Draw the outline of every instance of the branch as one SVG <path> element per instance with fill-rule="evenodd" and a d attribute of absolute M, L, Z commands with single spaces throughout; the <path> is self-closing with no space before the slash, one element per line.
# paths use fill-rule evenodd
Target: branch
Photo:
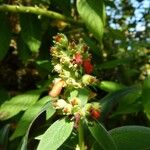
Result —
<path fill-rule="evenodd" d="M 19 13 L 29 13 L 37 15 L 41 15 L 49 18 L 61 20 L 75 24 L 82 25 L 83 23 L 84 22 L 78 21 L 76 21 L 71 18 L 65 16 L 61 14 L 56 12 L 43 9 L 36 6 L 36 7 L 29 6 L 15 5 L 10 5 L 4 4 L 0 6 L 0 12 L 4 12 Z"/>

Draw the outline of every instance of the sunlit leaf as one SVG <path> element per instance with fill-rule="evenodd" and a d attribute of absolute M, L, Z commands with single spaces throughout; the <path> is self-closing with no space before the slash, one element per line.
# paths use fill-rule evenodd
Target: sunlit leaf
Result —
<path fill-rule="evenodd" d="M 58 120 L 51 125 L 42 136 L 42 138 L 38 146 L 37 150 L 46 150 L 48 149 L 55 150 L 61 146 L 64 142 L 70 135 L 72 131 L 74 123 L 75 122 L 68 121 L 68 120 L 64 118 L 65 119 Z"/>
<path fill-rule="evenodd" d="M 20 136 L 26 135 L 25 134 L 30 124 L 35 117 L 42 109 L 45 104 L 49 101 L 50 101 L 50 97 L 48 96 L 47 96 L 41 99 L 36 103 L 33 106 L 29 107 L 27 111 L 25 112 L 20 120 L 14 133 L 11 137 L 11 141 L 12 140 Z M 51 112 L 52 115 L 55 111 L 52 106 L 50 107 L 49 105 L 49 109 Z"/>
<path fill-rule="evenodd" d="M 32 90 L 34 91 L 29 91 L 23 94 L 21 94 L 11 98 L 11 99 L 3 103 L 0 108 L 0 120 L 5 120 L 10 118 L 14 116 L 20 112 L 20 111 L 24 111 L 25 110 L 32 105 L 37 101 L 41 93 L 41 90 Z"/>
<path fill-rule="evenodd" d="M 120 90 L 125 87 L 124 85 L 111 81 L 101 81 L 98 85 L 99 88 L 105 91 L 110 92 L 114 92 Z"/>
<path fill-rule="evenodd" d="M 105 15 L 104 4 L 102 0 L 77 0 L 77 9 L 81 17 L 85 23 L 88 28 L 99 41 L 102 39 L 104 25 Z"/>
<path fill-rule="evenodd" d="M 28 127 L 28 128 L 24 137 L 23 138 L 20 146 L 19 149 L 23 150 L 27 150 L 28 140 L 29 133 L 33 123 L 34 123 L 34 122 L 39 116 L 40 115 L 45 111 L 48 109 L 51 109 L 51 105 L 52 107 L 51 102 L 47 102 L 45 105 L 35 117 L 34 115 L 34 118 Z M 56 111 L 52 111 L 51 115 L 54 115 L 52 114 Z"/>

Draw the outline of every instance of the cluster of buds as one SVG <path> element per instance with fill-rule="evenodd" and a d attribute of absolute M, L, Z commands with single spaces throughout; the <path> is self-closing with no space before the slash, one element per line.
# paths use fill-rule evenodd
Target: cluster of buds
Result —
<path fill-rule="evenodd" d="M 54 67 L 54 71 L 58 73 L 59 78 L 55 78 L 53 82 L 53 86 L 49 94 L 52 98 L 53 105 L 56 110 L 63 115 L 69 115 L 74 117 L 76 126 L 77 126 L 78 122 L 81 118 L 87 117 L 89 116 L 94 119 L 98 119 L 100 116 L 101 111 L 100 113 L 101 108 L 99 103 L 95 102 L 91 103 L 87 103 L 83 105 L 82 100 L 83 99 L 80 99 L 78 94 L 75 96 L 68 98 L 63 97 L 59 96 L 61 92 L 63 87 L 70 88 L 70 89 L 79 88 L 86 88 L 86 86 L 90 85 L 96 82 L 98 80 L 93 76 L 91 75 L 93 71 L 94 68 L 91 62 L 92 58 L 91 54 L 88 52 L 88 48 L 85 44 L 80 41 L 78 45 L 73 42 L 69 43 L 68 39 L 67 38 L 64 34 L 59 34 L 54 37 L 54 45 L 51 49 L 50 51 L 52 58 L 52 63 Z"/>
<path fill-rule="evenodd" d="M 53 71 L 57 72 L 60 79 L 64 81 L 66 86 L 71 86 L 75 88 L 81 88 L 85 86 L 89 85 L 95 82 L 96 80 L 97 79 L 90 74 L 93 72 L 93 68 L 94 68 L 91 62 L 92 57 L 91 56 L 88 51 L 88 47 L 84 44 L 85 43 L 79 42 L 79 44 L 75 44 L 74 42 L 69 43 L 68 39 L 67 38 L 64 34 L 56 34 L 58 35 L 54 36 L 54 45 L 51 49 L 50 52 L 52 56 L 52 63 L 54 67 Z"/>
<path fill-rule="evenodd" d="M 71 100 L 67 101 L 63 99 L 59 99 L 55 101 L 54 101 L 53 105 L 55 109 L 57 109 L 61 111 L 63 115 L 71 115 L 75 117 L 76 119 L 76 116 L 80 116 L 80 119 L 86 117 L 90 117 L 94 119 L 99 119 L 101 111 L 100 112 L 101 108 L 100 103 L 96 102 L 90 103 L 85 104 L 84 107 L 81 103 L 81 100 L 77 97 L 72 98 Z"/>

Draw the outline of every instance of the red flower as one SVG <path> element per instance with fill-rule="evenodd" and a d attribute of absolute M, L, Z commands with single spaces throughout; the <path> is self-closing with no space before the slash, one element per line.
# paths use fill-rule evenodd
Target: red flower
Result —
<path fill-rule="evenodd" d="M 87 59 L 83 61 L 83 66 L 85 73 L 90 74 L 93 72 L 93 65 L 91 64 L 91 60 L 89 59 Z"/>
<path fill-rule="evenodd" d="M 98 110 L 92 109 L 90 112 L 91 117 L 94 119 L 98 119 L 100 116 L 100 111 Z"/>
<path fill-rule="evenodd" d="M 75 56 L 75 63 L 79 65 L 82 65 L 83 61 L 82 59 L 82 55 L 80 53 L 76 53 Z"/>

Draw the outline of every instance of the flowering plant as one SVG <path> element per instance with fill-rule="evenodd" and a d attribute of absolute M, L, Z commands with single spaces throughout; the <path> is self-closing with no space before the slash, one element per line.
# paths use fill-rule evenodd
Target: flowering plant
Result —
<path fill-rule="evenodd" d="M 88 48 L 84 43 L 80 41 L 79 44 L 75 44 L 75 42 L 69 42 L 67 38 L 64 34 L 57 34 L 54 38 L 54 46 L 51 48 L 50 53 L 52 56 L 52 63 L 54 67 L 54 71 L 58 73 L 59 78 L 55 78 L 53 82 L 54 82 L 54 84 L 49 94 L 52 98 L 53 105 L 55 109 L 61 110 L 62 114 L 67 115 L 72 115 L 75 120 L 77 126 L 77 121 L 81 120 L 78 118 L 82 118 L 86 116 L 90 116 L 95 119 L 98 119 L 100 115 L 100 104 L 96 102 L 91 103 L 87 103 L 89 100 L 90 89 L 87 86 L 91 84 L 96 84 L 97 80 L 94 76 L 90 75 L 93 71 L 94 68 L 91 62 L 92 57 L 90 53 L 88 52 Z M 60 100 L 59 96 L 64 86 L 67 93 L 67 98 L 64 93 L 65 100 L 61 98 Z M 85 93 L 86 98 L 85 100 L 80 98 L 82 91 L 86 92 Z M 69 92 L 69 97 L 68 95 Z"/>

